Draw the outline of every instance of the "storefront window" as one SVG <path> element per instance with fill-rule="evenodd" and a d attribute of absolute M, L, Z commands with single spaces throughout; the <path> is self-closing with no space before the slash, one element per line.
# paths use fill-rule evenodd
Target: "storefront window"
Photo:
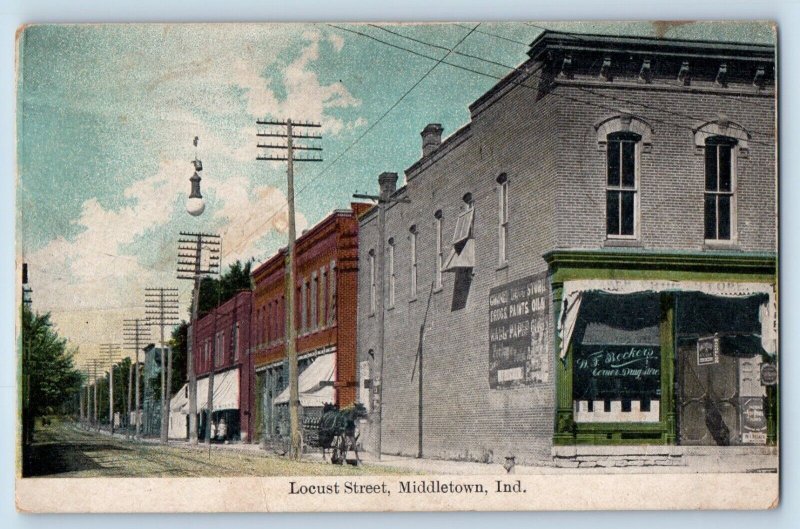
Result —
<path fill-rule="evenodd" d="M 658 422 L 661 393 L 660 299 L 657 293 L 622 295 L 587 293 L 581 305 L 573 343 L 574 368 L 573 395 L 576 422 Z"/>

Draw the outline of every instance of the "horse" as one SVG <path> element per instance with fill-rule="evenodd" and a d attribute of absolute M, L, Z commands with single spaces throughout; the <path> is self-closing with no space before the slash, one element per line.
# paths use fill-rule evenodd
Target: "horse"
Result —
<path fill-rule="evenodd" d="M 358 455 L 357 444 L 359 434 L 357 430 L 357 420 L 367 417 L 367 410 L 362 404 L 359 403 L 341 408 L 333 404 L 325 404 L 319 424 L 319 434 L 318 441 L 323 453 L 323 460 L 326 460 L 326 451 L 329 447 L 332 451 L 331 456 L 331 464 L 342 464 L 345 460 L 347 452 L 352 449 L 355 453 L 356 459 L 354 465 L 358 465 L 361 461 Z"/>

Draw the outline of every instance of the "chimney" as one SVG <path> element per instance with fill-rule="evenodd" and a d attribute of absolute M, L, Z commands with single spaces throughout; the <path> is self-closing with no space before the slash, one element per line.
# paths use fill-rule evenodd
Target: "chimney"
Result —
<path fill-rule="evenodd" d="M 398 179 L 398 174 L 390 172 L 384 172 L 379 175 L 379 179 L 380 195 L 381 199 L 387 199 L 396 191 L 396 187 Z"/>
<path fill-rule="evenodd" d="M 433 123 L 426 126 L 421 133 L 422 141 L 422 154 L 425 158 L 438 148 L 441 143 L 441 136 L 444 128 L 439 123 Z"/>

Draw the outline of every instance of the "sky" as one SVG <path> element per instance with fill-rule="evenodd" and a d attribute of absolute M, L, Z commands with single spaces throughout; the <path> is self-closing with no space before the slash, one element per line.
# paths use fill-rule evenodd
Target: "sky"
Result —
<path fill-rule="evenodd" d="M 321 123 L 323 163 L 296 163 L 295 176 L 298 233 L 321 220 L 334 209 L 348 207 L 353 193 L 376 193 L 378 174 L 387 170 L 402 174 L 421 154 L 420 132 L 428 122 L 442 123 L 446 136 L 468 122 L 470 104 L 527 57 L 528 46 L 545 27 L 563 31 L 769 43 L 775 38 L 769 25 L 756 23 L 717 24 L 709 23 L 520 23 L 367 25 L 283 24 L 29 26 L 18 44 L 17 153 L 17 252 L 20 260 L 28 263 L 34 311 L 50 313 L 57 330 L 78 350 L 78 362 L 97 356 L 100 343 L 122 342 L 122 319 L 143 317 L 145 287 L 179 287 L 182 317 L 188 318 L 191 282 L 175 279 L 178 232 L 203 231 L 222 235 L 222 269 L 237 259 L 262 262 L 286 244 L 286 169 L 284 163 L 257 161 L 256 119 L 291 119 Z M 195 155 L 203 161 L 202 188 L 207 210 L 197 218 L 184 211 Z M 457 43 L 457 51 L 474 57 L 450 54 L 446 60 L 486 74 L 482 76 L 442 63 L 434 66 Z"/>

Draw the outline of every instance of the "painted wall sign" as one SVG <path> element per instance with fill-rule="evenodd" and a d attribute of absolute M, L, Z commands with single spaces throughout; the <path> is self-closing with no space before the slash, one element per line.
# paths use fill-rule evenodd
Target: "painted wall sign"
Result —
<path fill-rule="evenodd" d="M 660 371 L 661 359 L 659 346 L 647 345 L 584 345 L 575 348 L 574 375 L 574 388 L 577 399 L 611 399 L 628 398 L 632 399 L 655 398 L 660 394 Z"/>
<path fill-rule="evenodd" d="M 491 388 L 502 388 L 549 382 L 550 377 L 550 367 L 548 350 L 549 300 L 550 291 L 546 273 L 525 278 L 494 288 L 490 292 L 489 329 L 489 383 Z"/>
<path fill-rule="evenodd" d="M 720 341 L 718 337 L 715 337 L 700 338 L 697 342 L 697 365 L 710 365 L 719 363 L 720 347 Z"/>
<path fill-rule="evenodd" d="M 765 363 L 761 365 L 760 375 L 761 377 L 761 384 L 765 386 L 769 386 L 777 384 L 778 374 L 777 368 L 775 364 Z"/>

